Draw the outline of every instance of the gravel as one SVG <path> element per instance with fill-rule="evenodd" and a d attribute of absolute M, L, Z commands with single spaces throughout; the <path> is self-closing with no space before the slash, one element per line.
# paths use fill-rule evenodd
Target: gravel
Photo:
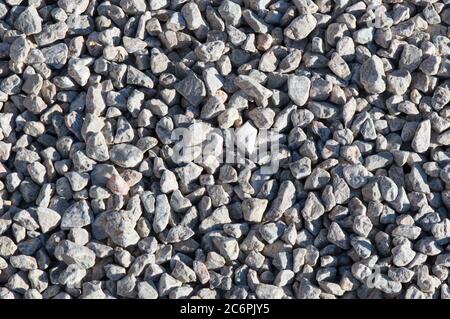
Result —
<path fill-rule="evenodd" d="M 450 52 L 448 48 L 449 4 L 445 1 L 386 1 L 228 0 L 4 1 L 0 5 L 0 299 L 224 298 L 253 299 L 450 299 L 450 111 Z"/>

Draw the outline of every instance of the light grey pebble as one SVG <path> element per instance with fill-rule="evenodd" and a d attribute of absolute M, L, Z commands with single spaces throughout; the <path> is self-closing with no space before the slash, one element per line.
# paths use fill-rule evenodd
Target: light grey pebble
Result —
<path fill-rule="evenodd" d="M 137 166 L 143 159 L 143 154 L 142 150 L 135 146 L 130 144 L 119 144 L 113 146 L 110 151 L 110 157 L 111 161 L 121 167 L 127 168 L 131 168 Z"/>

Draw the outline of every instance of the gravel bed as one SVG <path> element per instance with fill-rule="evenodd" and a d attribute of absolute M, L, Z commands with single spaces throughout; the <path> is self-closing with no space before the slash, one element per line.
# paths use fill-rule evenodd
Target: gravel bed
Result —
<path fill-rule="evenodd" d="M 178 298 L 277 299 L 346 298 L 450 299 L 450 38 L 450 0 L 0 0 L 0 299 Z"/>

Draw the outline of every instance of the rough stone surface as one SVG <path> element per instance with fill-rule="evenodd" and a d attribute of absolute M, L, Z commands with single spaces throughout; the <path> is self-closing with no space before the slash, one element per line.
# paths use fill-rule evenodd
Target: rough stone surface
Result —
<path fill-rule="evenodd" d="M 448 272 L 450 265 L 450 55 L 449 42 L 450 11 L 448 0 L 419 1 L 201 0 L 64 0 L 42 1 L 1 0 L 0 5 L 0 299 L 442 299 L 450 299 Z"/>

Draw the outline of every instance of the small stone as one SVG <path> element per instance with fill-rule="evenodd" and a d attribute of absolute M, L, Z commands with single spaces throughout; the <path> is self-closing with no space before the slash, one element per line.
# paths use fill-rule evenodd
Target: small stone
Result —
<path fill-rule="evenodd" d="M 297 40 L 301 40 L 307 37 L 315 28 L 317 24 L 317 21 L 312 14 L 308 13 L 301 15 L 297 17 L 286 27 L 284 31 L 284 35 L 290 39 L 297 41 Z"/>
<path fill-rule="evenodd" d="M 261 283 L 256 286 L 256 294 L 259 299 L 281 299 L 284 295 L 283 289 L 281 287 L 273 286 L 275 285 L 263 284 Z"/>
<path fill-rule="evenodd" d="M 240 5 L 230 0 L 226 0 L 221 2 L 220 6 L 218 7 L 218 11 L 222 18 L 224 19 L 226 24 L 229 24 L 235 26 L 238 24 L 241 18 L 242 14 Z"/>
<path fill-rule="evenodd" d="M 122 167 L 127 168 L 132 168 L 138 165 L 143 159 L 143 152 L 137 147 L 133 145 L 129 144 L 119 144 L 113 146 L 110 151 L 110 158 L 113 163 Z"/>
<path fill-rule="evenodd" d="M 17 247 L 13 241 L 8 237 L 4 236 L 0 236 L 0 257 L 8 257 L 12 256 L 15 252 L 17 248 Z"/>
<path fill-rule="evenodd" d="M 9 260 L 11 264 L 11 266 L 17 269 L 19 269 L 23 271 L 27 271 L 35 269 L 37 269 L 37 263 L 35 258 L 31 256 L 21 255 L 17 255 L 15 256 L 11 256 Z"/>
<path fill-rule="evenodd" d="M 408 44 L 403 47 L 403 49 L 399 62 L 399 68 L 401 69 L 405 69 L 411 72 L 418 68 L 421 62 L 422 56 L 422 50 L 413 45 Z"/>
<path fill-rule="evenodd" d="M 111 176 L 107 183 L 107 186 L 109 190 L 113 193 L 119 195 L 127 195 L 130 189 L 130 188 L 126 181 L 119 175 L 115 175 Z"/>
<path fill-rule="evenodd" d="M 100 132 L 93 132 L 88 134 L 86 142 L 86 155 L 96 161 L 103 162 L 109 160 L 109 156 L 110 158 L 108 147 L 104 135 Z"/>
<path fill-rule="evenodd" d="M 206 95 L 206 89 L 204 84 L 195 74 L 190 74 L 185 78 L 181 81 L 176 83 L 174 87 L 185 99 L 195 106 L 199 105 L 203 99 Z"/>
<path fill-rule="evenodd" d="M 347 235 L 342 229 L 336 222 L 332 222 L 328 231 L 327 239 L 332 243 L 333 243 L 337 246 L 343 249 L 349 249 L 350 247 L 349 239 Z"/>
<path fill-rule="evenodd" d="M 199 226 L 199 231 L 203 232 L 204 233 L 211 230 L 219 228 L 224 224 L 230 223 L 231 221 L 230 217 L 229 216 L 227 208 L 223 206 L 216 209 L 206 218 L 202 220 Z"/>
<path fill-rule="evenodd" d="M 146 281 L 142 281 L 137 284 L 137 288 L 138 298 L 141 299 L 157 299 L 158 297 L 158 292 L 156 288 L 153 285 Z"/>
<path fill-rule="evenodd" d="M 330 174 L 325 170 L 321 168 L 315 168 L 308 177 L 305 182 L 304 189 L 307 190 L 315 190 L 322 189 L 330 180 Z"/>
<path fill-rule="evenodd" d="M 80 191 L 86 187 L 89 181 L 89 174 L 87 173 L 79 173 L 74 171 L 70 171 L 72 172 L 69 172 L 64 175 L 68 180 L 71 185 L 73 191 Z"/>
<path fill-rule="evenodd" d="M 235 84 L 248 95 L 262 102 L 272 96 L 273 92 L 263 86 L 250 76 L 241 75 L 235 78 Z"/>
<path fill-rule="evenodd" d="M 126 248 L 132 245 L 136 245 L 140 238 L 138 234 L 134 229 L 136 224 L 136 221 L 131 215 L 128 211 L 113 211 L 108 213 L 104 213 L 106 216 L 104 230 L 108 235 L 114 243 L 122 247 Z"/>
<path fill-rule="evenodd" d="M 139 86 L 150 89 L 153 88 L 154 84 L 153 80 L 147 75 L 143 72 L 133 67 L 133 66 L 129 65 L 127 70 L 126 81 L 127 84 Z"/>
<path fill-rule="evenodd" d="M 305 105 L 308 100 L 309 96 L 309 91 L 311 86 L 311 82 L 307 77 L 303 76 L 290 75 L 288 79 L 288 92 L 289 96 L 294 103 L 299 106 Z"/>
<path fill-rule="evenodd" d="M 368 59 L 362 64 L 359 72 L 360 76 L 360 81 L 366 91 L 369 93 L 377 94 L 382 93 L 386 90 L 386 85 L 384 77 L 385 77 L 385 73 L 383 63 L 379 57 L 375 55 Z"/>
<path fill-rule="evenodd" d="M 225 46 L 224 42 L 218 40 L 218 41 L 209 42 L 201 45 L 196 48 L 195 47 L 195 52 L 199 60 L 205 62 L 214 62 L 219 60 L 220 59 L 225 48 Z"/>
<path fill-rule="evenodd" d="M 61 220 L 61 229 L 68 229 L 82 227 L 86 226 L 92 223 L 93 219 L 92 212 L 88 204 L 85 200 L 81 200 L 76 202 L 67 208 L 64 213 Z"/>
<path fill-rule="evenodd" d="M 343 168 L 343 174 L 345 179 L 349 185 L 351 187 L 355 189 L 361 188 L 363 186 L 367 183 L 368 177 L 370 173 L 367 170 L 364 166 L 360 165 L 348 165 Z"/>
<path fill-rule="evenodd" d="M 328 66 L 332 72 L 340 78 L 344 80 L 349 80 L 351 75 L 351 71 L 349 67 L 343 58 L 337 53 L 333 53 L 328 63 Z"/>
<path fill-rule="evenodd" d="M 293 176 L 297 179 L 301 179 L 306 177 L 310 175 L 311 173 L 311 160 L 307 157 L 303 157 L 303 158 L 297 161 L 290 163 L 289 166 L 291 172 Z"/>
<path fill-rule="evenodd" d="M 181 8 L 181 12 L 184 18 L 189 29 L 190 30 L 196 30 L 200 28 L 204 23 L 201 13 L 201 12 L 197 4 L 193 2 L 191 2 L 186 4 Z"/>
<path fill-rule="evenodd" d="M 214 237 L 213 240 L 214 244 L 217 248 L 218 249 L 220 254 L 228 260 L 235 260 L 238 258 L 239 254 L 239 244 L 236 239 L 232 238 L 224 237 Z"/>
<path fill-rule="evenodd" d="M 426 120 L 419 123 L 419 124 L 416 129 L 413 139 L 411 142 L 411 148 L 418 153 L 423 153 L 427 151 L 430 146 L 431 134 L 431 124 L 430 120 Z"/>
<path fill-rule="evenodd" d="M 68 55 L 68 49 L 67 45 L 63 43 L 59 43 L 42 49 L 41 50 L 42 53 L 48 66 L 55 69 L 59 69 L 63 68 L 66 63 Z"/>
<path fill-rule="evenodd" d="M 169 202 L 166 195 L 162 194 L 157 196 L 156 199 L 155 211 L 154 216 L 152 228 L 153 227 L 154 232 L 158 233 L 162 232 L 167 226 L 169 222 L 170 212 L 171 211 Z"/>
<path fill-rule="evenodd" d="M 189 228 L 182 225 L 178 225 L 176 226 L 171 228 L 168 233 L 166 238 L 167 242 L 172 243 L 176 243 L 182 241 L 188 240 L 190 238 L 194 235 L 194 231 L 193 231 Z"/>
<path fill-rule="evenodd" d="M 24 11 L 18 16 L 14 23 L 14 27 L 18 30 L 22 32 L 27 35 L 30 35 L 40 33 L 42 29 L 42 18 L 40 17 L 38 12 L 34 6 L 30 5 L 31 6 L 26 7 Z"/>
<path fill-rule="evenodd" d="M 311 192 L 309 192 L 304 206 L 302 210 L 302 214 L 305 219 L 310 220 L 315 220 L 317 219 L 325 213 L 325 210 L 323 205 L 315 193 Z"/>
<path fill-rule="evenodd" d="M 265 211 L 268 204 L 268 199 L 250 198 L 244 200 L 241 205 L 244 219 L 247 221 L 252 222 L 261 222 Z"/>
<path fill-rule="evenodd" d="M 394 265 L 401 267 L 408 265 L 414 258 L 416 254 L 410 247 L 408 244 L 403 244 L 398 246 L 397 246 L 392 249 L 393 261 Z"/>
<path fill-rule="evenodd" d="M 54 229 L 58 226 L 61 219 L 61 215 L 52 209 L 43 207 L 36 207 L 36 212 L 38 220 L 39 225 L 41 229 L 42 233 L 46 233 Z"/>
<path fill-rule="evenodd" d="M 410 73 L 406 70 L 395 70 L 393 71 L 387 75 L 387 90 L 392 93 L 398 95 L 402 95 L 406 93 L 410 86 L 412 78 Z"/>

